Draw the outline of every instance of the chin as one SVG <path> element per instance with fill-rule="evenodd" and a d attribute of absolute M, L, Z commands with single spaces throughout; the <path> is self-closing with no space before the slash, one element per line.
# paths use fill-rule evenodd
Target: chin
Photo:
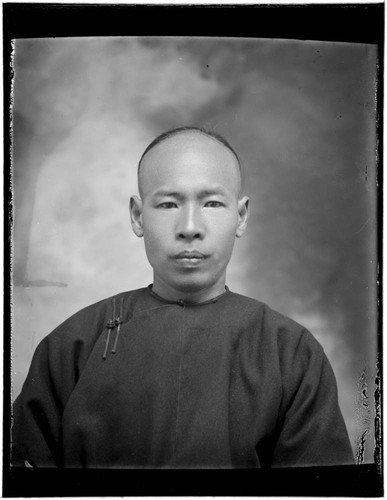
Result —
<path fill-rule="evenodd" d="M 202 291 L 210 288 L 215 285 L 217 280 L 210 280 L 203 277 L 192 277 L 194 276 L 187 277 L 187 276 L 175 281 L 172 285 L 175 289 L 185 293 L 194 293 Z"/>

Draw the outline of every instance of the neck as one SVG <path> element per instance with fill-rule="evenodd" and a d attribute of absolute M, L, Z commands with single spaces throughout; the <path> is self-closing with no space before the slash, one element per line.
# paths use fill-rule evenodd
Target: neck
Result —
<path fill-rule="evenodd" d="M 207 301 L 217 297 L 226 291 L 225 284 L 225 280 L 210 287 L 204 289 L 194 290 L 185 290 L 183 287 L 180 289 L 173 288 L 166 284 L 161 282 L 155 278 L 152 288 L 152 291 L 164 299 L 170 301 L 175 301 L 182 300 L 191 303 L 198 303 Z"/>

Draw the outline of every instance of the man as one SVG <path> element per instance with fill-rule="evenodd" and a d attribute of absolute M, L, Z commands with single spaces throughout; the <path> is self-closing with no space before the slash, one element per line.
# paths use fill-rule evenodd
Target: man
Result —
<path fill-rule="evenodd" d="M 226 271 L 236 237 L 241 237 L 246 229 L 249 199 L 241 194 L 241 168 L 236 153 L 225 139 L 202 129 L 187 127 L 170 131 L 157 138 L 148 146 L 139 163 L 138 179 L 140 197 L 133 196 L 130 203 L 131 223 L 136 236 L 144 238 L 146 253 L 153 270 L 153 286 L 123 293 L 83 309 L 61 325 L 42 341 L 36 350 L 26 382 L 14 406 L 13 464 L 32 466 L 85 467 L 246 468 L 345 464 L 353 462 L 352 452 L 344 422 L 338 406 L 336 383 L 331 367 L 320 345 L 306 329 L 257 301 L 231 292 L 226 286 Z"/>

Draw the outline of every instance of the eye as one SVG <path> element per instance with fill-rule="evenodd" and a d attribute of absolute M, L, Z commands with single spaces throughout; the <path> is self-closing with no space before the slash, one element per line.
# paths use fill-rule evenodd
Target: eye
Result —
<path fill-rule="evenodd" d="M 205 207 L 214 208 L 218 208 L 225 205 L 222 203 L 218 201 L 209 201 L 205 203 Z"/>
<path fill-rule="evenodd" d="M 176 203 L 172 202 L 164 202 L 158 205 L 159 209 L 160 208 L 168 209 L 177 208 L 177 207 Z"/>

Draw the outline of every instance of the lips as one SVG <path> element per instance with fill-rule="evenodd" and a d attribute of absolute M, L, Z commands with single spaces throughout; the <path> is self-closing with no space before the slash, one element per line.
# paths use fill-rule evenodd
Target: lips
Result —
<path fill-rule="evenodd" d="M 173 257 L 176 259 L 205 259 L 207 256 L 204 254 L 200 252 L 195 250 L 191 251 L 186 251 L 188 250 L 180 252 Z"/>
<path fill-rule="evenodd" d="M 193 250 L 191 251 L 185 250 L 173 256 L 173 259 L 178 266 L 187 269 L 193 269 L 198 267 L 202 265 L 202 264 L 208 256 L 199 251 Z"/>

